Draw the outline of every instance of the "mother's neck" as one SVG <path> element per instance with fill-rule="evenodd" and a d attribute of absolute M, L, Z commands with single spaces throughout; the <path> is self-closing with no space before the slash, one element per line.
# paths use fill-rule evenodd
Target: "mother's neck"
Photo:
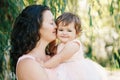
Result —
<path fill-rule="evenodd" d="M 33 56 L 37 59 L 39 58 L 40 59 L 44 61 L 45 59 L 46 61 L 46 56 L 47 58 L 45 51 L 46 47 L 48 44 L 48 42 L 43 40 L 40 40 L 37 44 L 36 46 L 29 54 Z"/>

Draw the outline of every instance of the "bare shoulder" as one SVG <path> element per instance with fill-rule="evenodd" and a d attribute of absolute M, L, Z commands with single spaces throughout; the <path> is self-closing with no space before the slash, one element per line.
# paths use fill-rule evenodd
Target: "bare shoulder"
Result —
<path fill-rule="evenodd" d="M 38 80 L 42 79 L 43 80 L 47 80 L 47 75 L 44 69 L 44 68 L 41 67 L 39 63 L 38 63 L 34 60 L 27 58 L 22 60 L 18 63 L 18 64 L 16 68 L 16 73 L 19 80 Z"/>
<path fill-rule="evenodd" d="M 29 58 L 25 58 L 27 59 L 24 59 L 20 61 L 19 62 L 17 65 L 16 70 L 22 69 L 22 68 L 26 70 L 25 68 L 29 69 L 29 68 L 33 67 L 31 68 L 40 66 L 36 61 Z M 32 67 L 30 67 L 30 66 L 31 66 Z"/>

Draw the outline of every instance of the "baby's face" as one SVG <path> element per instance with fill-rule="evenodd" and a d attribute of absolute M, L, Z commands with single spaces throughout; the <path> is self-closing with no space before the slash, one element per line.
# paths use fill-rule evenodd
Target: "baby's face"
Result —
<path fill-rule="evenodd" d="M 67 43 L 67 42 L 72 40 L 76 38 L 77 34 L 76 33 L 74 22 L 71 23 L 65 26 L 61 23 L 58 25 L 57 34 L 57 38 L 63 43 Z"/>

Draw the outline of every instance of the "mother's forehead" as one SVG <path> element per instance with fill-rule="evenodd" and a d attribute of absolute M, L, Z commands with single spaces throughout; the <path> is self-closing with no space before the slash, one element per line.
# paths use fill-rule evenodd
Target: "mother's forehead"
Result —
<path fill-rule="evenodd" d="M 51 11 L 49 10 L 45 10 L 47 11 L 44 11 L 43 15 L 43 19 L 49 20 L 48 19 L 54 20 L 54 17 Z"/>

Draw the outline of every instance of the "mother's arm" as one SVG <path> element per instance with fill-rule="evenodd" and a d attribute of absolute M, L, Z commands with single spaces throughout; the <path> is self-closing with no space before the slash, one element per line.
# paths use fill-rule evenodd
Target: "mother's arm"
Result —
<path fill-rule="evenodd" d="M 18 80 L 48 80 L 47 74 L 46 73 L 44 69 L 45 68 L 43 68 L 39 65 L 40 64 L 35 61 L 28 58 L 27 59 L 21 60 L 18 64 L 16 68 L 16 73 Z"/>

